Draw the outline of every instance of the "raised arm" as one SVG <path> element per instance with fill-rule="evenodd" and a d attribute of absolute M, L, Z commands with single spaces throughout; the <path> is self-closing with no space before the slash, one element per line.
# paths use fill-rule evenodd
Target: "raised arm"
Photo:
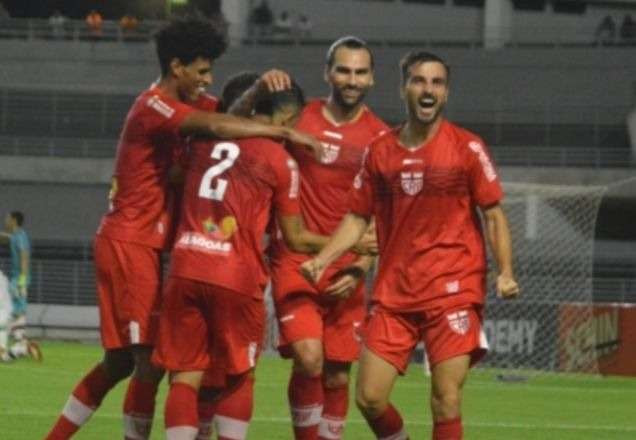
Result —
<path fill-rule="evenodd" d="M 503 298 L 514 298 L 519 294 L 520 290 L 514 276 L 512 260 L 512 246 L 510 232 L 507 218 L 501 206 L 499 204 L 483 209 L 486 226 L 486 235 L 497 264 L 499 273 L 498 274 L 496 283 L 497 295 Z"/>
<path fill-rule="evenodd" d="M 277 69 L 273 69 L 266 72 L 248 89 L 232 104 L 228 110 L 229 113 L 239 116 L 247 117 L 251 115 L 256 102 L 260 96 L 265 93 L 271 93 L 284 90 L 291 88 L 291 78 L 286 72 Z"/>

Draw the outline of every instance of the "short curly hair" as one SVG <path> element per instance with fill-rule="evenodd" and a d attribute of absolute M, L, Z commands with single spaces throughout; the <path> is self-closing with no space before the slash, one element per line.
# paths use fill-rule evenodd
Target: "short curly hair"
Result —
<path fill-rule="evenodd" d="M 156 48 L 162 75 L 166 75 L 170 69 L 170 64 L 173 59 L 179 59 L 183 64 L 187 65 L 199 58 L 214 60 L 220 57 L 225 51 L 227 47 L 227 41 L 220 31 L 209 21 L 198 19 L 182 19 L 172 21 L 157 32 L 155 36 Z"/>

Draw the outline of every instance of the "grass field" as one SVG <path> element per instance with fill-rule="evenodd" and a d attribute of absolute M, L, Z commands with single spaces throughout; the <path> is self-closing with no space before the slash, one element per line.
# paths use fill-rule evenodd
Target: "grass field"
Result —
<path fill-rule="evenodd" d="M 471 440 L 636 440 L 636 379 L 606 378 L 582 378 L 541 377 L 526 383 L 500 383 L 483 372 L 470 378 L 465 390 L 464 409 L 465 439 Z M 0 366 L 0 440 L 40 440 L 57 416 L 74 384 L 100 356 L 100 347 L 93 345 L 45 341 L 42 345 L 45 358 L 41 365 L 28 359 Z M 254 417 L 251 425 L 249 438 L 259 440 L 291 439 L 286 403 L 286 385 L 289 363 L 273 357 L 264 357 L 260 362 L 257 374 Z M 430 438 L 430 412 L 427 407 L 428 384 L 418 365 L 413 365 L 407 375 L 399 380 L 394 393 L 393 402 L 402 412 L 412 440 Z M 122 439 L 120 413 L 125 385 L 121 384 L 105 398 L 102 406 L 75 439 L 100 440 Z M 351 404 L 345 439 L 373 439 L 373 437 L 355 407 Z M 152 439 L 164 439 L 162 413 L 166 387 L 164 383 L 161 389 Z"/>

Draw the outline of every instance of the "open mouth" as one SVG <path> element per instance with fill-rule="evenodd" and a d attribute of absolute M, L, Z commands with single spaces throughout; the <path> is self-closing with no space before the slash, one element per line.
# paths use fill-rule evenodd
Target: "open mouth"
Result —
<path fill-rule="evenodd" d="M 435 98 L 429 97 L 423 97 L 418 100 L 418 105 L 423 109 L 431 109 L 435 106 L 436 102 Z"/>

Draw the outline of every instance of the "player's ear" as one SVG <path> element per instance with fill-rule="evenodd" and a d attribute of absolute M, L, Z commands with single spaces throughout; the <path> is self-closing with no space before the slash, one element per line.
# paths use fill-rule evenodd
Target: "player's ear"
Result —
<path fill-rule="evenodd" d="M 179 58 L 173 58 L 170 62 L 170 70 L 172 74 L 173 75 L 178 78 L 182 76 L 184 66 Z"/>
<path fill-rule="evenodd" d="M 327 83 L 329 83 L 329 74 L 330 68 L 327 64 L 324 69 L 323 76 L 324 81 Z"/>

